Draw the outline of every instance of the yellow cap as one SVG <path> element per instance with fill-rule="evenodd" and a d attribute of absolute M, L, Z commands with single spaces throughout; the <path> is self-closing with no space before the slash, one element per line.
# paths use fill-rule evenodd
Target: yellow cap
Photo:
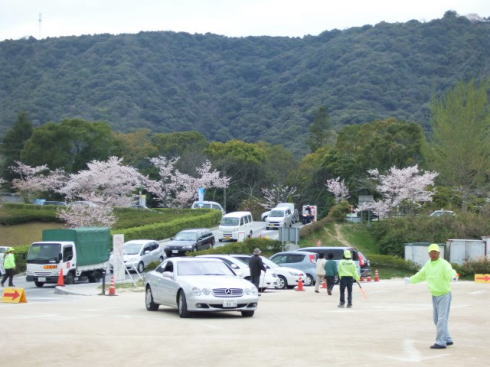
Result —
<path fill-rule="evenodd" d="M 346 259 L 350 259 L 352 256 L 351 252 L 349 251 L 351 250 L 344 250 L 344 256 Z"/>
<path fill-rule="evenodd" d="M 432 244 L 428 247 L 428 252 L 430 253 L 431 251 L 435 251 L 440 252 L 440 246 L 434 243 Z"/>

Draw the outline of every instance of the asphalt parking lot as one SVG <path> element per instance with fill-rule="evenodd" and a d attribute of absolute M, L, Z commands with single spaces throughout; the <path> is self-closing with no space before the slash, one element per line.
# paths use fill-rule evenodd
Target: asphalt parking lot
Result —
<path fill-rule="evenodd" d="M 117 297 L 59 295 L 56 302 L 39 302 L 32 300 L 25 304 L 0 304 L 0 312 L 2 365 L 21 366 L 103 366 L 108 364 L 123 366 L 135 365 L 150 366 L 406 366 L 487 366 L 490 354 L 487 344 L 489 326 L 488 307 L 490 299 L 490 285 L 462 281 L 454 283 L 450 327 L 455 344 L 444 350 L 432 350 L 428 347 L 434 342 L 435 330 L 432 321 L 431 299 L 425 284 L 405 285 L 401 279 L 363 284 L 369 296 L 365 300 L 356 288 L 354 295 L 354 307 L 350 309 L 337 309 L 338 289 L 334 289 L 334 296 L 314 293 L 311 286 L 305 292 L 272 290 L 262 295 L 258 309 L 253 318 L 243 318 L 237 313 L 229 313 L 198 315 L 189 319 L 180 319 L 175 310 L 161 309 L 156 312 L 148 312 L 144 307 L 144 292 L 121 291 Z"/>

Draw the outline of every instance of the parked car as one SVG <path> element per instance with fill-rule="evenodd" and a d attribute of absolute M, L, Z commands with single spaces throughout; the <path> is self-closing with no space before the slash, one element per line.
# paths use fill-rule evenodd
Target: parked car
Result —
<path fill-rule="evenodd" d="M 236 273 L 243 278 L 250 281 L 251 279 L 249 265 L 241 260 L 238 259 L 230 255 L 212 254 L 214 255 L 201 255 L 197 257 L 213 258 L 218 259 L 222 261 L 227 265 Z M 268 271 L 263 273 L 262 271 L 259 284 L 259 291 L 262 292 L 267 288 L 276 288 L 278 284 L 278 279 L 276 274 L 272 272 Z"/>
<path fill-rule="evenodd" d="M 218 203 L 213 201 L 194 201 L 191 207 L 193 209 L 205 208 L 206 209 L 213 209 L 220 210 L 224 216 L 225 212 L 225 211 L 221 205 L 221 204 Z"/>
<path fill-rule="evenodd" d="M 344 250 L 350 250 L 352 254 L 352 260 L 355 262 L 359 269 L 362 277 L 366 277 L 371 275 L 370 263 L 368 259 L 362 252 L 357 249 L 353 247 L 320 247 L 307 247 L 298 249 L 298 251 L 304 251 L 313 252 L 317 254 L 323 253 L 326 260 L 329 253 L 333 253 L 333 260 L 336 260 L 338 262 L 343 258 Z"/>
<path fill-rule="evenodd" d="M 128 270 L 136 270 L 141 274 L 148 265 L 154 262 L 160 262 L 164 260 L 165 256 L 163 248 L 157 241 L 153 240 L 139 239 L 141 240 L 132 240 L 124 243 L 123 248 L 123 260 L 125 265 Z"/>
<path fill-rule="evenodd" d="M 180 256 L 184 255 L 188 252 L 194 252 L 206 249 L 213 248 L 215 243 L 215 239 L 213 234 L 210 229 L 202 228 L 196 229 L 189 229 L 178 232 L 165 246 L 165 252 L 167 257 L 174 256 Z"/>
<path fill-rule="evenodd" d="M 277 253 L 270 257 L 270 260 L 276 264 L 282 267 L 294 268 L 301 271 L 305 274 L 304 283 L 307 286 L 314 285 L 316 281 L 316 260 L 317 254 L 313 252 L 299 251 L 286 251 Z"/>
<path fill-rule="evenodd" d="M 300 278 L 305 279 L 305 274 L 301 271 L 294 268 L 282 267 L 265 257 L 261 255 L 261 258 L 266 268 L 271 270 L 275 274 L 277 275 L 278 280 L 276 288 L 281 289 L 291 288 L 295 287 L 298 283 Z M 248 264 L 252 255 L 231 255 L 234 257 Z"/>
<path fill-rule="evenodd" d="M 238 241 L 239 237 L 239 233 L 242 232 L 244 236 L 249 237 L 253 236 L 253 220 L 251 212 L 247 211 L 239 211 L 225 214 L 222 218 L 219 227 L 220 234 L 219 241 L 228 240 L 233 240 Z"/>
<path fill-rule="evenodd" d="M 430 216 L 433 217 L 450 216 L 454 216 L 456 215 L 453 211 L 441 209 L 440 210 L 436 210 L 431 213 Z"/>
<path fill-rule="evenodd" d="M 258 301 L 258 292 L 254 285 L 246 280 L 236 275 L 234 271 L 223 262 L 217 259 L 205 258 L 187 258 L 180 257 L 167 259 L 154 270 L 148 273 L 145 278 L 145 303 L 147 311 L 156 311 L 162 305 L 177 308 L 180 318 L 189 317 L 191 312 L 207 312 L 240 311 L 243 317 L 252 317 L 257 307 Z"/>

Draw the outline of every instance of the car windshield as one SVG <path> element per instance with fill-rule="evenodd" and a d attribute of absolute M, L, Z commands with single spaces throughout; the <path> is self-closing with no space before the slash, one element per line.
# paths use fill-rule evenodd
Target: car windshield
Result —
<path fill-rule="evenodd" d="M 236 275 L 223 262 L 213 261 L 190 261 L 188 262 L 182 262 L 178 264 L 177 270 L 177 274 L 180 276 L 211 275 L 228 276 Z"/>
<path fill-rule="evenodd" d="M 139 254 L 142 246 L 142 244 L 134 243 L 127 243 L 124 245 L 123 254 L 126 255 L 135 255 Z"/>
<path fill-rule="evenodd" d="M 237 218 L 227 217 L 223 217 L 220 224 L 223 226 L 237 226 L 239 223 L 239 219 Z"/>
<path fill-rule="evenodd" d="M 284 211 L 280 210 L 272 210 L 269 216 L 272 217 L 284 217 Z"/>
<path fill-rule="evenodd" d="M 29 250 L 27 258 L 27 262 L 44 261 L 53 261 L 58 262 L 58 257 L 60 253 L 61 245 L 58 243 L 50 243 L 46 244 L 33 244 Z"/>
<path fill-rule="evenodd" d="M 199 235 L 195 232 L 180 232 L 175 236 L 174 240 L 181 241 L 192 241 L 197 239 L 197 235 Z"/>

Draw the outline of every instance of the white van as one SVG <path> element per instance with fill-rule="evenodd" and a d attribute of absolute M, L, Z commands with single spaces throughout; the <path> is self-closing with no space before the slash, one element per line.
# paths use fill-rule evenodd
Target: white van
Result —
<path fill-rule="evenodd" d="M 219 203 L 212 201 L 194 201 L 191 207 L 193 209 L 198 209 L 200 208 L 211 209 L 219 210 L 223 213 L 221 214 L 225 214 L 225 212 L 223 208 Z"/>
<path fill-rule="evenodd" d="M 242 238 L 251 237 L 253 233 L 253 220 L 251 212 L 245 211 L 238 212 L 232 212 L 224 215 L 221 220 L 219 227 L 220 236 L 219 237 L 219 241 L 228 240 L 233 240 L 238 241 L 239 239 L 240 233 L 243 233 Z"/>

